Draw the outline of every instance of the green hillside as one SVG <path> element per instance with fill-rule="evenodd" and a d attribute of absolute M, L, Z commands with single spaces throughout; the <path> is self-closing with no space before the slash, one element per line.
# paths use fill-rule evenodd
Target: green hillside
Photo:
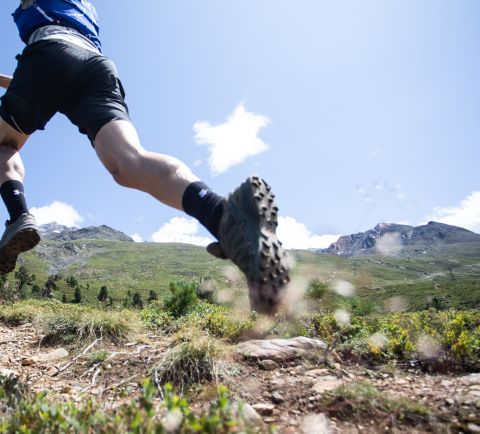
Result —
<path fill-rule="evenodd" d="M 94 240 L 77 240 L 68 242 L 60 241 L 43 241 L 33 252 L 23 255 L 20 262 L 36 277 L 29 285 L 43 287 L 49 276 L 59 274 L 53 296 L 60 299 L 65 293 L 69 301 L 73 296 L 73 288 L 68 286 L 65 279 L 70 276 L 75 277 L 81 287 L 84 301 L 94 303 L 101 286 L 107 286 L 109 294 L 115 302 L 122 300 L 128 292 L 139 292 L 145 299 L 152 289 L 161 297 L 167 290 L 169 282 L 173 280 L 214 280 L 218 286 L 228 286 L 228 281 L 224 275 L 224 269 L 231 263 L 213 258 L 201 247 L 183 244 L 136 243 L 120 241 Z M 448 307 L 470 308 L 480 306 L 480 243 L 464 243 L 464 245 L 452 245 L 445 256 L 388 257 L 370 256 L 347 258 L 308 251 L 291 251 L 295 264 L 292 277 L 308 282 L 315 280 L 325 282 L 327 287 L 339 279 L 351 282 L 356 289 L 356 296 L 379 305 L 393 296 L 402 296 L 409 309 L 423 309 L 433 297 L 441 298 Z M 8 279 L 15 280 L 13 272 Z"/>

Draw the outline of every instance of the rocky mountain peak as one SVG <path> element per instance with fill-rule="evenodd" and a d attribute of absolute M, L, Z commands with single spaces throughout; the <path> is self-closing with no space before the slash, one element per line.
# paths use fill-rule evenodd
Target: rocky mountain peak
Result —
<path fill-rule="evenodd" d="M 381 253 L 383 247 L 393 250 L 397 253 L 402 254 L 406 252 L 411 253 L 424 253 L 428 252 L 433 254 L 441 251 L 445 245 L 457 243 L 472 242 L 480 242 L 480 235 L 463 228 L 442 223 L 431 221 L 426 224 L 417 227 L 392 223 L 379 223 L 372 229 L 367 231 L 340 237 L 336 242 L 331 244 L 326 250 L 327 253 L 343 256 L 350 256 L 369 255 Z M 390 249 L 393 245 L 394 249 Z"/>
<path fill-rule="evenodd" d="M 83 239 L 108 240 L 134 242 L 133 239 L 122 232 L 114 229 L 106 225 L 94 226 L 83 228 L 67 227 L 54 222 L 42 225 L 39 228 L 43 238 L 48 240 L 63 241 L 71 241 Z"/>

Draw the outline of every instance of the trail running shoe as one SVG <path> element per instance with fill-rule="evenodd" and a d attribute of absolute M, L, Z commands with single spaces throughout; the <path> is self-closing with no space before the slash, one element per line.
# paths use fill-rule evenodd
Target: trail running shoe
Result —
<path fill-rule="evenodd" d="M 18 255 L 33 248 L 40 242 L 40 234 L 35 221 L 34 216 L 28 213 L 24 213 L 13 223 L 7 221 L 5 231 L 0 241 L 0 274 L 5 274 L 14 271 Z"/>
<path fill-rule="evenodd" d="M 264 180 L 257 176 L 252 176 L 239 186 L 224 202 L 224 210 L 219 229 L 219 242 L 213 243 L 207 247 L 207 251 L 218 257 L 230 259 L 246 275 L 249 288 L 249 295 L 251 308 L 260 313 L 275 313 L 281 302 L 287 285 L 289 281 L 289 268 L 286 253 L 276 235 L 278 220 L 277 216 L 278 210 L 270 187 Z"/>

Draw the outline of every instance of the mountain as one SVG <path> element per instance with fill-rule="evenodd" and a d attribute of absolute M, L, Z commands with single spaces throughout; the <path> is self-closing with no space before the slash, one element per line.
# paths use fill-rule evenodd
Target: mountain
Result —
<path fill-rule="evenodd" d="M 388 255 L 411 256 L 421 254 L 438 255 L 447 254 L 460 248 L 468 252 L 472 246 L 478 253 L 480 249 L 480 235 L 460 227 L 431 221 L 427 224 L 415 227 L 406 225 L 383 223 L 377 225 L 372 229 L 368 231 L 350 235 L 342 236 L 328 247 L 324 252 L 341 256 L 356 256 L 380 254 Z"/>
<path fill-rule="evenodd" d="M 290 251 L 295 265 L 294 276 L 300 276 L 306 282 L 318 279 L 327 282 L 348 281 L 358 290 L 357 295 L 379 303 L 394 297 L 401 296 L 407 299 L 411 308 L 422 309 L 432 297 L 443 297 L 450 307 L 475 308 L 480 307 L 480 236 L 461 228 L 432 222 L 418 227 L 400 225 L 380 224 L 370 231 L 342 237 L 322 254 L 305 250 Z M 21 255 L 19 261 L 35 278 L 31 285 L 43 287 L 51 275 L 61 276 L 56 283 L 55 298 L 60 299 L 65 295 L 72 300 L 74 290 L 66 280 L 71 275 L 78 280 L 85 303 L 96 303 L 101 286 L 107 286 L 109 294 L 117 304 L 130 292 L 139 292 L 145 301 L 152 289 L 162 298 L 167 293 L 171 280 L 204 281 L 221 289 L 233 284 L 242 289 L 243 281 L 230 262 L 217 259 L 207 253 L 204 247 L 178 243 L 134 243 L 124 234 L 106 226 L 79 229 L 50 225 L 41 228 L 45 238 L 34 249 Z M 379 245 L 383 251 L 398 252 L 394 255 L 377 256 Z M 12 286 L 16 278 L 14 273 L 9 273 L 8 278 Z"/>
<path fill-rule="evenodd" d="M 118 241 L 135 242 L 132 238 L 126 235 L 122 232 L 105 225 L 88 227 L 79 229 L 71 227 L 67 227 L 54 222 L 40 226 L 39 228 L 42 235 L 43 239 L 48 240 L 62 241 L 89 240 L 103 240 Z"/>

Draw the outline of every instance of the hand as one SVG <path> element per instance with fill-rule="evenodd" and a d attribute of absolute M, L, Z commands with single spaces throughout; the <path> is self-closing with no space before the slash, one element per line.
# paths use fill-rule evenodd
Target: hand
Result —
<path fill-rule="evenodd" d="M 0 74 L 0 87 L 7 89 L 9 86 L 12 79 L 10 76 L 7 76 Z"/>

